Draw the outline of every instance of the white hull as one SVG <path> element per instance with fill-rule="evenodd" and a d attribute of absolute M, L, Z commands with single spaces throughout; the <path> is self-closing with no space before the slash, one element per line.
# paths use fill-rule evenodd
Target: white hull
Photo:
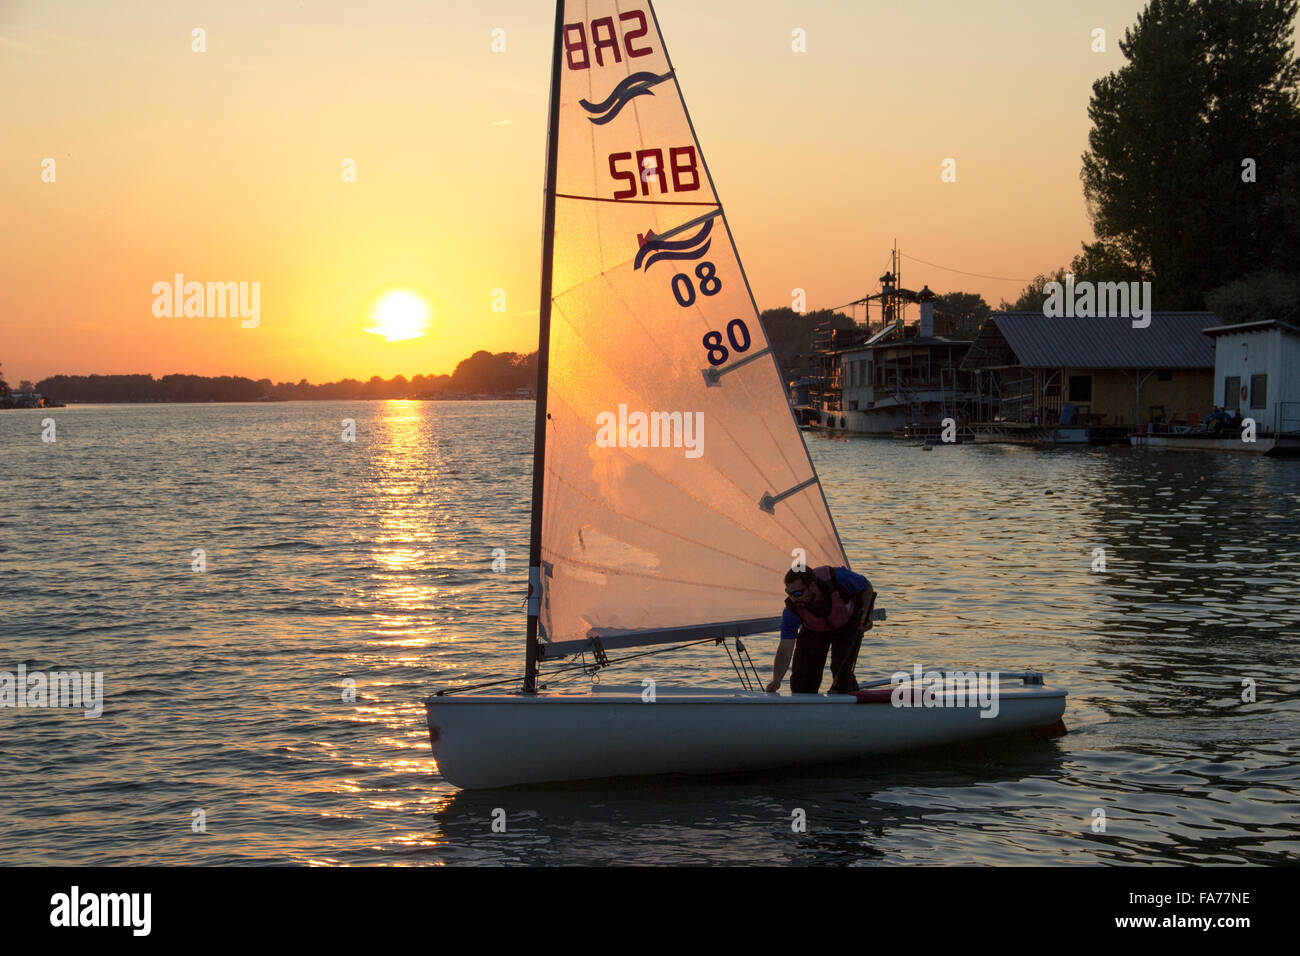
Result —
<path fill-rule="evenodd" d="M 1236 437 L 1220 439 L 1169 435 L 1135 435 L 1130 437 L 1130 443 L 1134 447 L 1187 451 L 1212 451 L 1261 454 L 1268 455 L 1300 455 L 1300 438 L 1290 437 L 1261 437 L 1253 442 L 1245 442 Z"/>
<path fill-rule="evenodd" d="M 953 411 L 954 404 L 962 406 L 979 398 L 971 392 L 954 397 L 950 391 L 945 397 L 936 391 L 914 398 L 911 402 L 897 403 L 891 400 L 885 400 L 868 409 L 850 409 L 835 411 L 816 410 L 816 427 L 856 434 L 890 436 L 896 430 L 911 425 L 939 427 Z"/>
<path fill-rule="evenodd" d="M 666 773 L 706 774 L 812 764 L 950 744 L 1052 725 L 1064 715 L 1065 690 L 1003 685 L 998 696 L 996 716 L 983 717 L 977 706 L 896 707 L 889 703 L 860 703 L 850 695 L 774 695 L 714 690 L 659 690 L 653 704 L 642 700 L 640 687 L 581 694 L 541 693 L 535 696 L 445 696 L 426 699 L 433 752 L 443 777 L 462 789 L 484 789 L 532 783 Z M 938 699 L 952 701 L 950 694 L 940 693 Z"/>

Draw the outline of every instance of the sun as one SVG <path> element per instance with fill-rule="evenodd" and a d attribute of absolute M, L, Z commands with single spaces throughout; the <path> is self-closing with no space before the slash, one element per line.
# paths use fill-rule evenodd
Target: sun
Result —
<path fill-rule="evenodd" d="M 372 325 L 364 330 L 369 333 L 383 336 L 387 342 L 393 342 L 413 339 L 425 335 L 428 329 L 431 310 L 427 302 L 416 293 L 405 290 L 395 290 L 384 294 L 376 303 L 370 314 Z"/>

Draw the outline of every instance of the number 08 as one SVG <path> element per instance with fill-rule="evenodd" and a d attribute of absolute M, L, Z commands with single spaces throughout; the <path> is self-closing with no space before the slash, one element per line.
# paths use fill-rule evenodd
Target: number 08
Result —
<path fill-rule="evenodd" d="M 722 281 L 716 274 L 716 266 L 711 262 L 705 261 L 695 267 L 695 275 L 700 280 L 699 285 L 700 293 L 706 296 L 716 295 L 722 289 Z M 694 304 L 696 297 L 695 287 L 689 276 L 683 273 L 677 273 L 672 280 L 672 289 L 674 296 L 681 307 L 689 307 Z"/>

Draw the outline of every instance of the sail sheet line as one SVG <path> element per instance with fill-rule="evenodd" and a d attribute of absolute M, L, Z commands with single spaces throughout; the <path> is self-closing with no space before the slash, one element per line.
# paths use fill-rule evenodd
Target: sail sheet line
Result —
<path fill-rule="evenodd" d="M 689 109 L 686 104 L 679 76 L 669 54 L 652 0 L 647 0 L 647 8 L 654 23 L 668 68 L 672 73 L 682 109 L 689 129 L 696 143 L 700 143 Z M 732 234 L 729 223 L 724 214 L 723 222 L 735 253 L 735 259 L 751 301 L 756 319 L 765 339 L 770 342 L 749 281 Z M 825 496 L 824 488 L 817 482 L 827 517 L 846 566 L 850 565 L 842 541 Z M 789 412 L 813 475 L 817 473 L 793 408 L 789 407 Z M 721 197 L 717 190 L 701 145 L 699 152 L 699 160 L 714 196 L 721 207 Z M 773 365 L 779 380 L 780 369 L 773 354 Z"/>

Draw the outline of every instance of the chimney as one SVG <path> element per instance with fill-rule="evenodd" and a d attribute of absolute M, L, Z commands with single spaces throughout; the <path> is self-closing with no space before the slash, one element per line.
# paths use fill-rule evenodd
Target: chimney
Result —
<path fill-rule="evenodd" d="M 934 312 L 934 293 L 925 286 L 918 295 L 921 305 L 921 311 L 919 335 L 923 337 L 931 337 L 935 335 Z"/>

